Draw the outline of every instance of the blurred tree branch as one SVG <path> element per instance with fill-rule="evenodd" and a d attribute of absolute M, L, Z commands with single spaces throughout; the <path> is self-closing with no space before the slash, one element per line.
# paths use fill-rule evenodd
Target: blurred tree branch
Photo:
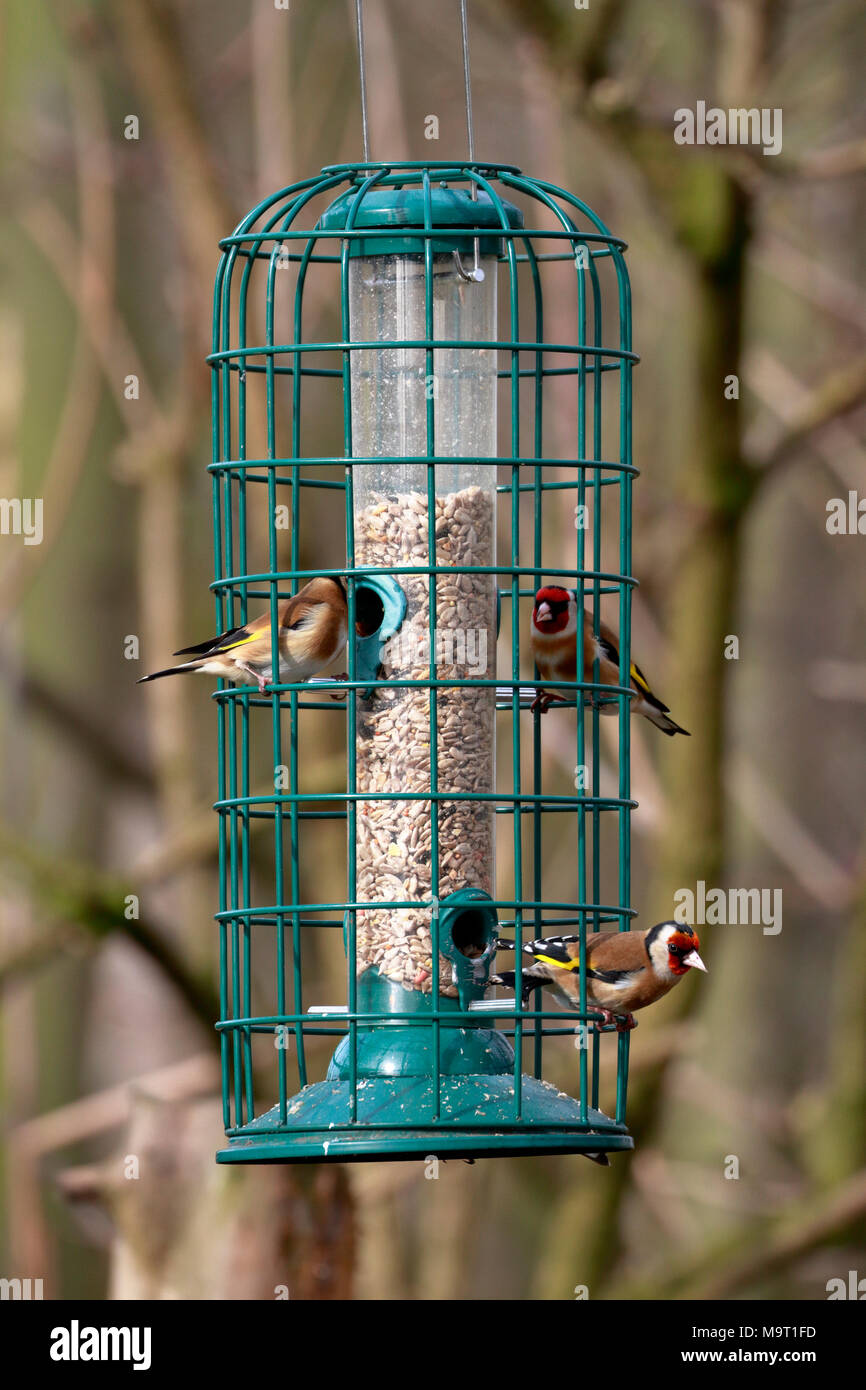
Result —
<path fill-rule="evenodd" d="M 142 1092 L 162 1100 L 185 1100 L 199 1095 L 212 1093 L 218 1085 L 219 1073 L 216 1050 L 197 1054 L 60 1106 L 18 1124 L 11 1131 L 12 1142 L 20 1153 L 34 1157 L 73 1145 L 122 1124 L 128 1118 L 131 1094 Z"/>
<path fill-rule="evenodd" d="M 19 548 L 12 551 L 4 566 L 0 582 L 3 597 L 0 612 L 10 613 L 20 602 L 26 589 L 43 570 L 54 542 L 62 532 L 83 471 L 89 442 L 96 424 L 101 397 L 95 342 L 105 336 L 111 316 L 110 302 L 115 252 L 115 232 L 105 112 L 100 87 L 89 71 L 72 64 L 69 83 L 73 122 L 76 180 L 81 233 L 76 255 L 70 258 L 68 243 L 58 253 L 72 261 L 72 267 L 65 267 L 67 275 L 74 278 L 81 311 L 76 317 L 75 338 L 64 398 L 48 460 L 39 485 L 46 522 L 37 564 L 34 556 Z"/>
<path fill-rule="evenodd" d="M 679 1298 L 710 1300 L 730 1299 L 760 1284 L 815 1250 L 843 1236 L 853 1223 L 866 1213 L 866 1170 L 860 1170 L 837 1188 L 819 1195 L 811 1193 L 789 1205 L 774 1218 L 764 1224 L 757 1237 L 754 1219 L 744 1223 L 744 1229 L 734 1238 L 729 1237 L 666 1270 L 654 1272 L 651 1277 L 616 1282 L 607 1291 L 607 1297 L 627 1300 Z"/>
<path fill-rule="evenodd" d="M 837 179 L 859 175 L 866 169 L 866 137 L 844 142 L 822 150 L 810 151 L 798 158 L 791 158 L 783 154 L 767 159 L 759 148 L 751 146 L 742 146 L 737 153 L 737 158 L 749 161 L 755 171 L 768 179 L 799 181 L 805 182 Z"/>
<path fill-rule="evenodd" d="M 147 373 L 128 328 L 114 303 L 108 322 L 103 324 L 91 320 L 88 314 L 88 301 L 84 293 L 84 284 L 103 279 L 103 269 L 85 245 L 80 244 L 72 225 L 49 199 L 39 199 L 24 209 L 20 223 L 51 266 L 77 312 L 77 320 L 85 330 L 102 369 L 107 389 L 114 400 L 122 419 L 125 405 L 123 376 L 132 373 L 139 379 L 139 401 L 145 406 L 145 414 L 158 413 L 158 405 Z M 81 275 L 75 275 L 76 264 L 81 267 Z M 110 294 L 109 288 L 103 283 L 102 292 Z M 118 369 L 120 363 L 125 369 L 123 375 Z"/>
<path fill-rule="evenodd" d="M 830 1042 L 827 1081 L 803 1109 L 803 1149 L 818 1182 L 828 1187 L 837 1184 L 866 1164 L 866 1070 L 862 1061 L 866 1055 L 866 910 L 866 843 L 865 839 L 861 848 L 861 862 L 856 884 L 851 896 L 851 910 L 844 945 L 838 954 L 830 1004 L 833 1026 Z M 859 1235 L 863 1235 L 864 1225 L 861 1221 Z"/>
<path fill-rule="evenodd" d="M 749 351 L 745 370 L 749 387 L 767 409 L 770 418 L 765 417 L 754 425 L 747 434 L 745 446 L 750 457 L 766 455 L 774 448 L 779 436 L 773 429 L 770 419 L 778 420 L 785 431 L 799 419 L 803 401 L 809 396 L 809 388 L 772 353 L 763 346 Z M 813 431 L 804 442 L 818 454 L 834 478 L 845 487 L 855 488 L 860 485 L 866 463 L 866 450 L 860 437 L 846 420 L 837 415 Z"/>
<path fill-rule="evenodd" d="M 831 372 L 811 391 L 804 389 L 796 406 L 787 417 L 786 426 L 771 447 L 761 455 L 751 459 L 759 480 L 769 477 L 781 466 L 785 464 L 820 430 L 866 402 L 866 353 Z"/>
<path fill-rule="evenodd" d="M 351 1296 L 354 1249 L 354 1206 L 344 1165 L 307 1169 L 277 1164 L 240 1172 L 213 1164 L 213 1151 L 220 1141 L 218 1110 L 211 1096 L 200 1099 L 179 1095 L 175 1077 L 173 1095 L 156 1097 L 136 1086 L 128 1097 L 128 1122 L 118 1149 L 102 1162 L 66 1170 L 60 1177 L 60 1188 L 72 1203 L 95 1205 L 109 1215 L 114 1233 L 109 1299 L 273 1299 L 280 1287 L 287 1285 L 292 1299 L 346 1299 Z M 140 1159 L 139 1181 L 126 1181 L 123 1166 L 129 1153 Z"/>
<path fill-rule="evenodd" d="M 67 923 L 44 929 L 24 944 L 0 953 L 0 990 L 14 984 L 20 979 L 28 976 L 57 960 L 58 955 L 80 949 L 85 940 Z"/>
<path fill-rule="evenodd" d="M 532 35 L 541 44 L 560 72 L 575 81 L 581 94 L 594 83 L 609 76 L 608 50 L 620 27 L 629 7 L 629 0 L 608 0 L 605 4 L 577 14 L 574 10 L 558 6 L 550 0 L 505 0 L 504 6 L 523 31 Z"/>
<path fill-rule="evenodd" d="M 100 768 L 106 777 L 125 784 L 134 790 L 152 793 L 155 785 L 151 770 L 137 759 L 128 741 L 115 734 L 104 720 L 92 715 L 89 706 L 79 705 L 60 689 L 55 681 L 46 680 L 29 669 L 18 670 L 6 653 L 0 650 L 0 672 L 5 682 L 14 687 L 22 704 L 30 712 L 45 718 L 64 739 L 72 742 L 82 756 Z"/>
<path fill-rule="evenodd" d="M 215 820 L 212 808 L 195 813 L 177 833 L 165 837 L 147 849 L 134 864 L 131 871 L 137 883 L 159 882 L 195 862 L 212 858 L 216 852 Z M 326 793 L 339 785 L 339 779 L 345 775 L 345 755 L 342 751 L 317 763 L 314 776 L 309 776 L 304 788 L 310 792 Z M 273 794 L 273 783 L 251 787 L 251 796 L 267 796 Z M 256 828 L 264 835 L 266 823 L 252 821 L 251 826 L 252 843 L 256 845 Z M 339 792 L 334 790 L 335 801 L 339 800 Z"/>
<path fill-rule="evenodd" d="M 209 808 L 188 822 L 180 835 L 169 835 L 146 850 L 130 869 L 130 877 L 138 887 L 160 883 L 214 857 L 216 850 L 213 812 Z M 107 740 L 103 726 L 96 727 L 88 720 L 78 727 L 78 711 L 61 702 L 56 705 L 56 715 L 67 732 L 72 732 L 83 751 L 102 764 L 107 774 L 118 776 L 143 790 L 152 790 L 152 780 L 147 770 L 130 761 L 124 748 Z M 77 914 L 65 914 L 68 923 L 44 930 L 36 940 L 0 958 L 0 985 L 46 965 L 56 958 L 58 951 L 74 950 L 81 945 L 81 935 L 70 932 L 68 921 L 77 921 Z M 345 770 L 345 756 L 341 753 L 317 765 L 317 774 L 308 789 L 325 792 Z M 22 699 L 53 701 L 57 699 L 50 687 L 38 686 L 36 695 L 28 694 L 28 677 L 23 677 Z M 83 868 L 74 870 L 74 880 L 78 890 L 75 895 L 79 904 L 87 902 L 82 881 L 91 872 Z M 123 898 L 113 889 L 113 898 L 107 887 L 99 891 L 114 911 Z M 15 841 L 9 838 L 4 845 L 3 830 L 0 825 L 0 857 L 13 853 Z M 157 936 L 156 929 L 148 929 L 139 945 L 148 950 L 151 936 Z M 272 789 L 264 786 L 251 788 L 251 796 L 266 795 Z M 201 1020 L 211 1026 L 217 1014 L 212 1012 Z M 127 932 L 130 926 L 125 920 L 114 925 Z M 97 939 L 102 933 L 92 927 L 90 940 Z M 214 997 L 211 1002 L 214 1009 L 218 1006 Z"/>
<path fill-rule="evenodd" d="M 776 793 L 748 757 L 740 756 L 732 761 L 726 776 L 728 793 L 751 822 L 755 830 L 811 897 L 827 910 L 838 911 L 847 907 L 851 902 L 854 885 L 852 878 L 818 842 L 803 823 Z"/>
<path fill-rule="evenodd" d="M 256 197 L 261 200 L 290 180 L 292 163 L 296 155 L 296 132 L 293 125 L 291 42 L 285 42 L 282 26 L 291 25 L 295 17 L 281 13 L 272 6 L 254 6 L 251 11 L 249 32 L 244 47 L 252 59 L 249 76 L 253 108 L 257 180 Z"/>
<path fill-rule="evenodd" d="M 218 167 L 219 142 L 210 132 L 195 97 L 196 85 L 177 10 L 165 0 L 142 0 L 133 6 L 122 0 L 110 0 L 109 10 L 126 68 L 132 75 L 147 109 L 144 125 L 151 124 L 164 161 L 174 222 L 186 255 L 185 274 L 176 278 L 172 302 L 180 341 L 178 362 L 171 374 L 172 400 L 159 429 L 137 430 L 121 454 L 124 476 L 138 485 L 137 572 L 143 650 L 174 650 L 182 640 L 184 594 L 186 459 L 202 424 L 199 409 L 207 389 L 207 374 L 201 363 L 202 340 L 206 338 L 219 240 L 237 224 Z M 196 806 L 196 758 L 188 689 L 170 690 L 151 687 L 146 697 L 159 799 L 163 818 L 171 834 L 180 833 Z M 202 878 L 190 870 L 178 884 L 177 911 L 192 920 L 203 920 L 200 909 L 206 892 Z"/>
<path fill-rule="evenodd" d="M 32 899 L 53 917 L 76 925 L 98 941 L 115 932 L 122 932 L 159 967 L 202 1025 L 210 1031 L 219 1013 L 219 1003 L 212 989 L 193 974 L 182 956 L 147 917 L 129 920 L 124 915 L 124 900 L 130 890 L 107 878 L 91 867 L 75 864 L 34 848 L 31 842 L 18 837 L 8 826 L 0 824 L 0 858 L 6 861 L 9 871 L 24 880 Z"/>
<path fill-rule="evenodd" d="M 207 135 L 193 96 L 194 87 L 175 11 L 162 0 L 110 0 L 109 7 L 127 64 L 145 100 L 162 149 L 166 152 L 166 163 L 174 210 L 186 243 L 189 264 L 199 288 L 208 296 L 219 239 L 237 224 L 216 168 L 214 153 L 219 144 Z"/>
<path fill-rule="evenodd" d="M 860 333 L 866 332 L 866 293 L 861 286 L 828 265 L 824 265 L 780 235 L 769 232 L 762 234 L 759 243 L 753 248 L 753 259 L 765 274 L 794 290 L 796 294 L 827 313 L 850 324 Z"/>

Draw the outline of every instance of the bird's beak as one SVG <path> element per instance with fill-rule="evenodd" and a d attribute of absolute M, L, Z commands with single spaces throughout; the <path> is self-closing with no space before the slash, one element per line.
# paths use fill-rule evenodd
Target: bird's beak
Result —
<path fill-rule="evenodd" d="M 683 957 L 683 964 L 690 967 L 696 968 L 707 973 L 707 968 L 696 950 L 692 950 L 687 956 Z"/>
<path fill-rule="evenodd" d="M 537 606 L 535 616 L 537 622 L 545 621 L 552 616 L 551 609 L 547 602 L 543 602 Z"/>

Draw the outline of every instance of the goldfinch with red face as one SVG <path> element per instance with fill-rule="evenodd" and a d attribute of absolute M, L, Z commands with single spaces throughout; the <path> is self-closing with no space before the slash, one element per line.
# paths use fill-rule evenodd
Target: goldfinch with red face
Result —
<path fill-rule="evenodd" d="M 586 1006 L 602 1013 L 605 1024 L 615 1023 L 619 1032 L 634 1027 L 633 1013 L 663 997 L 692 969 L 708 970 L 699 954 L 699 939 L 691 927 L 667 920 L 641 932 L 596 932 L 586 937 Z M 524 943 L 522 951 L 532 959 L 522 972 L 522 991 L 524 1008 L 533 989 L 548 987 L 571 1012 L 579 1007 L 579 937 L 568 934 Z M 490 977 L 491 983 L 515 989 L 515 972 L 509 971 Z M 515 950 L 514 942 L 499 940 L 498 949 Z"/>
<path fill-rule="evenodd" d="M 345 647 L 347 634 L 347 601 L 343 583 L 334 577 L 316 577 L 293 596 L 278 606 L 279 638 L 279 682 L 303 682 L 330 664 Z M 237 684 L 255 682 L 261 694 L 272 677 L 272 648 L 270 614 L 266 613 L 250 622 L 197 645 L 178 651 L 174 655 L 193 655 L 193 660 L 141 677 L 139 683 L 175 674 L 197 672 L 219 677 Z"/>
<path fill-rule="evenodd" d="M 616 636 L 606 624 L 601 623 L 598 637 L 594 634 L 592 615 L 585 609 L 583 616 L 583 675 L 577 674 L 577 604 L 573 592 L 557 586 L 539 588 L 535 598 L 531 626 L 531 650 L 542 679 L 562 681 L 592 680 L 594 659 L 598 658 L 600 684 L 619 686 L 619 654 Z M 631 701 L 631 712 L 642 715 L 668 736 L 689 733 L 670 718 L 668 709 L 653 692 L 639 667 L 632 662 L 630 683 L 638 698 Z M 563 692 L 539 691 L 531 707 L 545 713 L 553 701 L 567 698 Z M 613 715 L 617 714 L 617 704 L 612 702 L 600 705 L 601 714 Z"/>

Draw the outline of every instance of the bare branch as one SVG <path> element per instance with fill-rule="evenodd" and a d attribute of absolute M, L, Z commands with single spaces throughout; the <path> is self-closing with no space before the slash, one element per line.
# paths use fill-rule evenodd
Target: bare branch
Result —
<path fill-rule="evenodd" d="M 91 283 L 102 275 L 101 267 L 89 256 L 87 247 L 77 245 L 77 238 L 71 226 L 55 206 L 46 199 L 27 207 L 21 218 L 22 225 L 51 266 L 77 312 L 102 369 L 107 386 L 121 414 L 124 406 L 123 382 L 118 370 L 118 363 L 124 363 L 125 374 L 131 373 L 139 377 L 140 397 L 150 411 L 157 411 L 156 401 L 145 370 L 128 329 L 115 310 L 110 323 L 102 333 L 100 325 L 89 319 L 87 301 L 82 289 L 85 281 Z M 80 266 L 80 275 L 76 274 L 76 266 Z"/>
<path fill-rule="evenodd" d="M 781 236 L 770 233 L 761 237 L 753 249 L 753 260 L 765 274 L 784 284 L 825 312 L 850 324 L 862 332 L 866 332 L 866 296 L 861 287 L 821 262 L 814 256 L 801 251 Z"/>
<path fill-rule="evenodd" d="M 137 760 L 126 741 L 116 735 L 105 721 L 91 715 L 89 708 L 78 705 L 53 681 L 44 680 L 31 671 L 17 669 L 7 654 L 0 650 L 0 676 L 14 688 L 27 712 L 44 717 L 61 733 L 66 741 L 74 744 L 81 755 L 97 765 L 115 782 L 121 782 L 136 790 L 150 792 L 154 790 L 154 779 L 148 768 Z"/>
<path fill-rule="evenodd" d="M 19 1150 L 31 1156 L 52 1152 L 104 1132 L 122 1124 L 128 1119 L 131 1091 L 137 1090 L 164 1100 L 180 1100 L 211 1092 L 217 1086 L 218 1078 L 215 1052 L 195 1055 L 55 1109 L 17 1126 L 11 1131 L 10 1140 Z"/>
<path fill-rule="evenodd" d="M 797 418 L 808 389 L 787 367 L 766 348 L 756 348 L 748 354 L 743 375 L 750 389 L 776 418 L 791 427 Z M 860 486 L 866 462 L 866 450 L 858 436 L 842 418 L 828 421 L 810 440 L 811 445 L 827 467 L 843 486 L 854 488 Z M 747 458 L 767 457 L 778 437 L 765 418 L 748 432 L 744 446 Z"/>
<path fill-rule="evenodd" d="M 784 171 L 805 179 L 823 179 L 845 177 L 860 173 L 866 170 L 866 137 L 852 140 L 823 150 L 815 151 L 803 156 L 793 165 L 788 165 Z"/>
<path fill-rule="evenodd" d="M 174 13 L 160 0 L 138 0 L 134 5 L 125 0 L 112 0 L 110 10 L 123 45 L 126 61 L 148 105 L 150 116 L 166 154 L 173 203 L 186 244 L 188 262 L 200 291 L 209 296 L 212 273 L 218 251 L 218 242 L 234 225 L 229 202 L 223 191 L 213 157 L 214 141 L 207 133 L 193 97 L 194 87 Z"/>
<path fill-rule="evenodd" d="M 576 76 L 581 91 L 610 77 L 608 61 L 609 48 L 620 27 L 628 8 L 628 0 L 611 0 L 594 10 L 576 13 L 546 0 L 506 0 L 505 8 L 512 16 L 523 35 L 529 35 L 544 45 L 550 60 L 561 73 L 567 73 L 573 82 Z"/>
<path fill-rule="evenodd" d="M 105 336 L 111 313 L 108 303 L 113 274 L 115 242 L 114 211 L 109 162 L 106 155 L 107 137 L 105 113 L 99 85 L 90 71 L 72 63 L 68 80 L 71 101 L 81 241 L 76 261 L 77 289 L 82 313 L 77 316 L 74 345 L 66 391 L 40 487 L 46 520 L 38 560 L 20 547 L 11 553 L 0 577 L 0 614 L 12 612 L 42 570 L 64 525 L 78 487 L 101 400 L 101 385 L 93 342 Z"/>
<path fill-rule="evenodd" d="M 857 358 L 832 372 L 813 391 L 804 393 L 805 398 L 789 419 L 787 427 L 763 454 L 752 458 L 751 462 L 760 480 L 790 459 L 804 443 L 828 425 L 866 402 L 866 353 Z"/>
<path fill-rule="evenodd" d="M 861 1170 L 839 1187 L 817 1196 L 812 1193 L 788 1205 L 757 1234 L 754 1218 L 745 1223 L 742 1232 L 732 1239 L 728 1238 L 684 1261 L 662 1276 L 655 1275 L 650 1281 L 625 1281 L 611 1287 L 606 1296 L 625 1299 L 651 1297 L 656 1299 L 677 1298 L 716 1300 L 731 1298 L 795 1264 L 806 1255 L 838 1238 L 866 1213 L 866 1170 Z"/>
<path fill-rule="evenodd" d="M 17 836 L 5 825 L 0 824 L 0 857 L 7 862 L 9 870 L 25 880 L 32 899 L 54 917 L 79 926 L 98 940 L 116 932 L 125 934 L 158 966 L 203 1025 L 211 1029 L 220 1009 L 214 991 L 193 974 L 174 946 L 156 926 L 146 918 L 131 920 L 124 916 L 124 900 L 129 890 L 101 876 L 97 870 L 67 861 L 35 849 L 30 841 Z"/>
<path fill-rule="evenodd" d="M 216 853 L 215 813 L 209 808 L 189 818 L 180 830 L 169 835 L 144 851 L 132 866 L 130 872 L 136 883 L 140 884 L 160 882 L 196 863 L 211 859 Z M 345 771 L 345 755 L 342 751 L 331 758 L 320 760 L 311 771 L 307 791 L 325 793 L 338 784 Z M 252 787 L 252 797 L 272 795 L 272 784 Z M 254 839 L 256 821 L 250 826 Z M 258 822 L 263 830 L 266 823 Z M 340 795 L 335 791 L 335 799 Z"/>
<path fill-rule="evenodd" d="M 750 759 L 743 757 L 735 760 L 729 769 L 726 780 L 728 793 L 751 823 L 753 828 L 786 866 L 803 889 L 824 908 L 835 911 L 843 909 L 850 904 L 855 885 L 853 880 L 823 848 L 792 811 L 755 770 Z"/>

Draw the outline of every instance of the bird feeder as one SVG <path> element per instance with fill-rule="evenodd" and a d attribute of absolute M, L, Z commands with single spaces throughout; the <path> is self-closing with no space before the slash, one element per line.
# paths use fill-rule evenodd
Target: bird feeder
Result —
<path fill-rule="evenodd" d="M 515 999 L 490 996 L 489 981 L 500 933 L 520 942 L 555 933 L 629 926 L 629 673 L 631 502 L 631 329 L 624 246 L 578 198 L 509 166 L 468 161 L 334 166 L 265 200 L 224 240 L 216 284 L 213 355 L 215 593 L 221 630 L 245 618 L 250 598 L 277 604 L 319 572 L 344 577 L 349 608 L 348 681 L 219 689 L 221 1035 L 226 1162 L 306 1161 L 615 1151 L 633 1147 L 625 1122 L 629 1035 L 610 1037 L 587 1001 L 583 964 L 578 1009 L 522 1005 L 520 951 Z M 543 580 L 566 584 L 597 617 L 602 595 L 618 596 L 621 663 L 619 688 L 583 680 L 557 683 L 562 705 L 576 709 L 574 792 L 545 786 L 544 738 L 555 717 L 528 708 L 541 682 L 525 676 L 530 599 Z M 347 770 L 344 793 L 304 792 L 298 775 L 311 708 L 346 722 Z M 346 897 L 323 902 L 299 849 L 305 826 L 324 818 L 346 820 Z M 300 564 L 305 508 L 313 488 L 326 489 L 334 525 L 346 535 L 346 565 L 324 570 Z M 325 384 L 342 407 L 343 448 L 326 457 L 305 447 L 305 401 Z M 313 934 L 347 961 L 345 999 L 308 1004 L 307 950 Z M 580 516 L 571 568 L 552 568 L 545 544 L 546 506 L 566 496 Z M 600 791 L 599 716 L 604 702 L 618 706 L 619 758 L 615 795 Z M 547 895 L 543 847 L 549 834 L 570 847 L 574 887 L 569 901 Z M 255 483 L 268 491 L 268 569 L 248 565 L 250 496 Z M 274 768 L 287 768 L 287 784 L 255 792 L 251 748 L 262 733 L 269 737 Z M 304 298 L 312 271 L 331 273 L 335 302 L 316 334 Z M 566 1034 L 577 1043 L 565 1086 L 543 1079 L 547 1041 Z M 610 1116 L 599 1105 L 601 1054 L 609 1046 L 616 1066 L 616 1104 Z M 278 564 L 277 502 L 287 494 L 291 503 L 290 564 Z M 563 274 L 573 301 L 571 336 L 547 337 L 552 303 L 562 324 Z M 252 867 L 264 835 L 273 859 L 272 891 Z M 551 453 L 548 417 L 567 421 L 568 450 Z M 604 567 L 603 513 L 613 515 L 614 563 Z M 291 270 L 291 310 L 279 313 L 279 274 Z M 248 449 L 253 425 L 267 449 Z M 496 772 L 495 742 L 510 751 Z M 321 1053 L 323 1037 L 335 1044 L 329 1063 Z"/>

